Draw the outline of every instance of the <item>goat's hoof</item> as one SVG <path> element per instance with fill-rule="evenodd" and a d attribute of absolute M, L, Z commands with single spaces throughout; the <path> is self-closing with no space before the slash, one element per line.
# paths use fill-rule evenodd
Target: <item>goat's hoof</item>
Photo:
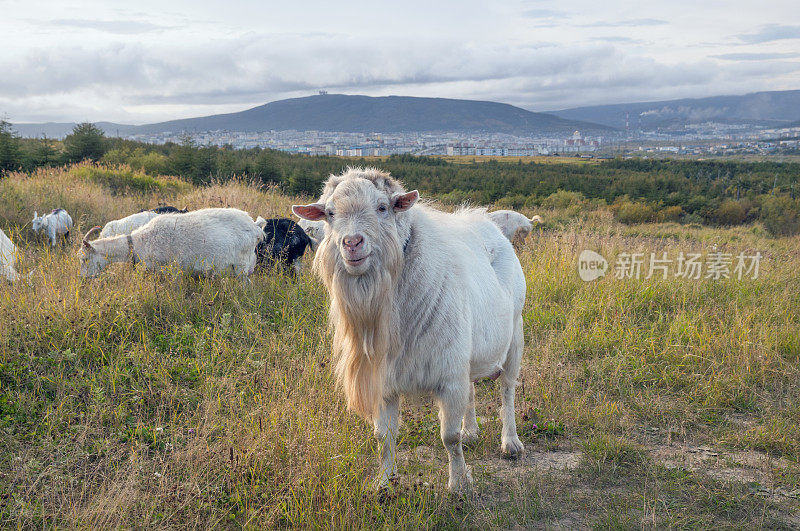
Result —
<path fill-rule="evenodd" d="M 383 474 L 377 478 L 374 483 L 376 492 L 380 493 L 379 494 L 388 492 L 392 487 L 396 485 L 399 481 L 397 474 L 385 475 Z"/>
<path fill-rule="evenodd" d="M 448 482 L 448 489 L 451 493 L 461 495 L 465 494 L 471 491 L 473 481 L 471 471 L 471 467 L 465 467 L 464 473 L 455 476 L 451 476 Z"/>
<path fill-rule="evenodd" d="M 524 449 L 524 446 L 517 436 L 506 438 L 502 441 L 501 449 L 504 458 L 509 459 L 517 459 L 521 454 Z"/>

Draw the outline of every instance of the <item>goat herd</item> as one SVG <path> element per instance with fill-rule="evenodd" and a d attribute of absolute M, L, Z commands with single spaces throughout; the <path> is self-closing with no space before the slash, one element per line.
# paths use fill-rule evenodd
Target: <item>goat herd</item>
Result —
<path fill-rule="evenodd" d="M 207 208 L 189 212 L 169 207 L 143 211 L 89 230 L 78 251 L 81 276 L 96 276 L 110 263 L 129 261 L 153 269 L 172 263 L 193 274 L 231 273 L 245 278 L 257 268 L 277 264 L 294 274 L 300 273 L 301 259 L 307 247 L 315 251 L 314 267 L 329 292 L 335 373 L 349 408 L 372 423 L 381 447 L 377 486 L 383 489 L 397 472 L 395 448 L 399 425 L 399 405 L 402 395 L 432 394 L 440 406 L 441 437 L 449 458 L 449 488 L 456 491 L 468 487 L 472 479 L 463 457 L 462 442 L 478 436 L 474 397 L 474 380 L 499 377 L 502 388 L 502 452 L 514 458 L 524 449 L 515 426 L 514 398 L 523 347 L 522 311 L 526 293 L 525 277 L 511 242 L 525 238 L 539 217 L 529 219 L 518 212 L 463 208 L 449 214 L 420 203 L 418 191 L 407 192 L 398 180 L 376 169 L 351 168 L 339 175 L 329 176 L 318 202 L 291 208 L 301 220 L 253 218 L 236 208 Z M 44 216 L 34 215 L 32 230 L 46 233 L 52 245 L 68 237 L 73 223 L 67 212 L 59 208 Z M 13 282 L 19 278 L 15 268 L 16 248 L 0 230 L 0 261 L 3 276 Z M 87 239 L 100 229 L 98 239 Z"/>

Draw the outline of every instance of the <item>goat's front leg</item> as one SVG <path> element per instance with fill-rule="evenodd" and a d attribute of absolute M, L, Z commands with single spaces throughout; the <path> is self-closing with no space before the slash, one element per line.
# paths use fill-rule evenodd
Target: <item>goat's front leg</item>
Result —
<path fill-rule="evenodd" d="M 376 481 L 376 488 L 379 490 L 388 486 L 390 479 L 397 475 L 396 450 L 396 440 L 399 428 L 399 396 L 394 396 L 385 400 L 374 420 L 374 433 L 380 446 L 379 472 Z"/>
<path fill-rule="evenodd" d="M 465 464 L 461 436 L 461 423 L 467 408 L 470 393 L 469 382 L 456 383 L 438 394 L 441 438 L 449 457 L 449 469 L 448 490 L 455 492 L 460 492 L 470 487 L 472 480 L 471 475 Z"/>

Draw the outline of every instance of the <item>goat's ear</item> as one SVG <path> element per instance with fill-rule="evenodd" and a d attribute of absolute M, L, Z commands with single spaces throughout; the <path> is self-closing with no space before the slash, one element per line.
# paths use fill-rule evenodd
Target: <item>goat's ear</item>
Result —
<path fill-rule="evenodd" d="M 35 211 L 33 217 L 34 215 L 34 219 L 36 219 L 38 216 L 38 211 Z"/>
<path fill-rule="evenodd" d="M 323 204 L 319 203 L 314 204 L 304 205 L 292 205 L 292 212 L 300 218 L 312 221 L 316 221 L 325 219 L 326 215 Z"/>
<path fill-rule="evenodd" d="M 265 221 L 267 220 L 260 216 L 258 216 L 255 222 L 255 224 L 261 228 L 263 230 L 265 227 L 267 222 Z"/>
<path fill-rule="evenodd" d="M 85 239 L 82 242 L 84 248 L 88 251 L 95 251 L 95 250 L 90 241 L 89 241 Z"/>
<path fill-rule="evenodd" d="M 419 198 L 419 192 L 416 190 L 402 194 L 398 194 L 392 197 L 393 209 L 396 212 L 403 212 L 408 210 L 416 203 Z"/>

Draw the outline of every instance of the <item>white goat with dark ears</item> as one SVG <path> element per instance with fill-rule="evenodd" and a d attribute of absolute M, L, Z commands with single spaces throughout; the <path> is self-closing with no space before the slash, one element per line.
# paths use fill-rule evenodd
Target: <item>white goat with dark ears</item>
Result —
<path fill-rule="evenodd" d="M 477 437 L 473 381 L 480 378 L 502 376 L 502 451 L 514 457 L 524 449 L 515 429 L 514 394 L 523 347 L 522 310 L 526 293 L 525 278 L 511 244 L 482 210 L 465 209 L 450 215 L 417 203 L 419 192 L 406 192 L 398 181 L 375 169 L 350 169 L 340 175 L 330 176 L 319 203 L 293 206 L 294 214 L 311 221 L 325 220 L 327 227 L 315 255 L 314 267 L 330 293 L 330 319 L 334 329 L 335 371 L 350 409 L 373 422 L 375 433 L 382 445 L 378 486 L 383 487 L 396 472 L 395 447 L 399 424 L 399 402 L 402 395 L 432 394 L 440 406 L 441 437 L 449 457 L 449 489 L 460 490 L 472 482 L 462 452 L 462 440 Z"/>

